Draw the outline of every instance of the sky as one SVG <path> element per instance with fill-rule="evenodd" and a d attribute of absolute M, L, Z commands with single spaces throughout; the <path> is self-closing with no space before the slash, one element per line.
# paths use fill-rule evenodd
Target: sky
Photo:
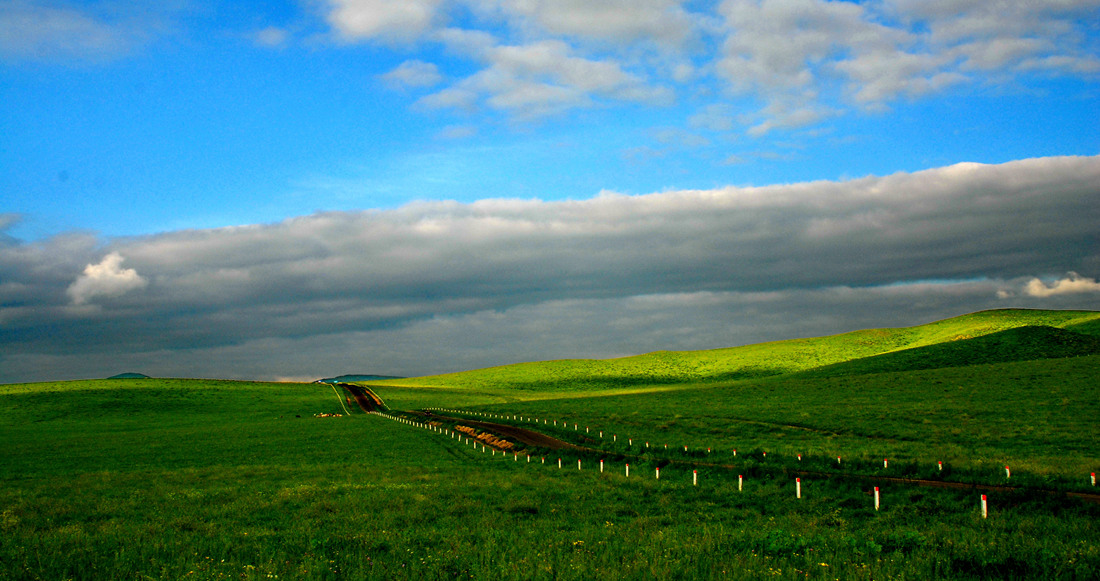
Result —
<path fill-rule="evenodd" d="M 660 350 L 708 349 L 871 328 L 908 326 L 996 307 L 1100 310 L 1100 0 L 963 1 L 959 0 L 301 0 L 297 2 L 0 0 L 0 383 L 60 380 L 139 372 L 154 376 L 305 380 L 347 373 L 424 375 L 535 360 L 618 357 Z"/>

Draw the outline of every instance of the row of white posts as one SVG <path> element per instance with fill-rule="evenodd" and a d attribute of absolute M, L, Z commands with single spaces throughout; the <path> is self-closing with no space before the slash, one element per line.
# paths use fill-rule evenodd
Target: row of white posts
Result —
<path fill-rule="evenodd" d="M 541 419 L 505 414 L 499 414 L 488 412 L 480 412 L 446 408 L 425 408 L 434 411 L 440 411 L 470 415 L 476 415 L 496 419 L 510 419 L 514 421 L 525 421 L 538 424 Z M 1010 466 L 1004 465 L 1006 479 L 1011 479 L 1011 471 Z M 1094 471 L 1090 475 L 1091 485 L 1096 487 L 1096 475 Z M 938 470 L 942 472 L 944 467 L 943 461 L 937 461 Z M 883 458 L 883 465 L 884 469 L 888 468 L 888 458 Z M 802 462 L 802 453 L 797 453 L 797 461 Z M 842 464 L 842 457 L 837 455 L 837 465 Z M 633 439 L 628 437 L 628 445 L 633 447 Z M 732 449 L 733 456 L 738 457 L 737 449 Z M 689 451 L 689 447 L 685 444 L 683 448 L 685 453 Z M 562 419 L 562 425 L 567 427 L 569 423 Z M 601 429 L 598 433 L 601 440 L 604 436 Z M 579 431 L 579 425 L 574 422 L 574 429 Z M 558 421 L 553 419 L 553 425 L 557 427 Z M 590 433 L 590 427 L 586 425 L 586 433 Z M 613 441 L 617 441 L 617 434 L 613 434 Z M 651 446 L 648 440 L 645 444 L 647 449 Z M 707 454 L 711 454 L 711 447 L 706 449 Z M 548 420 L 542 419 L 542 424 L 548 424 Z M 767 458 L 767 452 L 763 451 L 763 457 Z M 668 444 L 664 444 L 664 449 L 668 450 Z"/>
<path fill-rule="evenodd" d="M 465 444 L 471 442 L 470 438 L 458 432 L 424 423 L 419 422 L 377 411 L 370 412 L 370 413 L 405 424 L 442 433 Z M 981 498 L 981 512 L 983 518 L 988 518 L 988 504 L 987 495 L 983 494 Z M 880 490 L 877 485 L 874 489 L 874 505 L 876 511 L 880 510 L 881 503 Z M 802 498 L 801 477 L 795 477 L 795 492 L 797 500 Z M 692 486 L 698 486 L 698 469 L 692 469 Z M 744 483 L 743 475 L 738 475 L 738 492 L 743 491 Z M 629 478 L 630 474 L 630 464 L 625 463 L 625 476 Z M 582 459 L 577 458 L 577 471 L 582 470 Z M 660 480 L 660 467 L 655 468 L 655 479 Z M 599 463 L 601 473 L 603 473 L 605 461 L 601 459 Z M 476 450 L 479 443 L 475 437 L 472 443 L 472 447 Z M 558 457 L 558 468 L 562 469 L 562 458 Z M 481 452 L 486 452 L 486 446 L 481 442 Z M 513 460 L 518 462 L 518 454 L 513 452 Z M 1095 473 L 1092 473 L 1092 484 L 1095 485 Z M 527 454 L 527 463 L 531 462 L 531 456 Z M 541 457 L 541 463 L 545 465 L 545 457 Z M 492 452 L 496 456 L 497 450 L 493 447 Z M 505 451 L 501 450 L 501 455 L 505 457 Z M 1005 466 L 1007 473 L 1010 467 Z"/>

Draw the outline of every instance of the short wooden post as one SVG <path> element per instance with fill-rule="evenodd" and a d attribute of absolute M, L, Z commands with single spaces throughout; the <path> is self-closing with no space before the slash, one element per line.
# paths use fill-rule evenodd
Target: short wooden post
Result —
<path fill-rule="evenodd" d="M 880 508 L 880 494 L 879 487 L 875 486 L 874 489 L 874 499 L 875 509 L 877 512 Z"/>
<path fill-rule="evenodd" d="M 1006 479 L 1010 479 L 1011 477 L 1011 473 L 1010 468 L 1007 464 L 1005 467 L 1006 477 Z"/>
<path fill-rule="evenodd" d="M 938 470 L 941 471 L 943 470 L 943 463 L 942 461 L 938 461 Z"/>
<path fill-rule="evenodd" d="M 600 461 L 600 472 L 603 473 L 604 471 L 604 461 L 602 458 Z"/>
<path fill-rule="evenodd" d="M 987 495 L 983 494 L 981 497 L 981 509 L 983 518 L 988 518 L 988 514 Z"/>
<path fill-rule="evenodd" d="M 656 469 L 656 475 L 655 479 L 659 481 L 660 469 L 658 466 Z"/>
<path fill-rule="evenodd" d="M 697 474 L 697 470 L 693 470 L 693 485 L 696 486 L 697 486 L 697 479 L 698 481 Z"/>
<path fill-rule="evenodd" d="M 560 470 L 562 466 L 562 460 L 559 456 L 558 461 L 558 466 Z"/>
<path fill-rule="evenodd" d="M 886 458 L 884 458 L 884 468 L 887 468 L 888 466 L 888 459 Z"/>
<path fill-rule="evenodd" d="M 796 498 L 800 499 L 801 497 L 801 487 L 800 478 L 796 478 Z"/>
<path fill-rule="evenodd" d="M 799 452 L 799 454 L 797 454 L 797 458 L 800 463 L 802 459 L 802 456 Z"/>
<path fill-rule="evenodd" d="M 579 457 L 577 461 L 578 469 L 579 470 L 581 470 L 581 460 Z"/>
<path fill-rule="evenodd" d="M 625 476 L 628 477 L 629 477 L 630 470 L 630 466 L 628 462 L 625 466 Z"/>
<path fill-rule="evenodd" d="M 739 492 L 743 490 L 743 475 L 739 475 L 738 478 L 738 488 Z"/>

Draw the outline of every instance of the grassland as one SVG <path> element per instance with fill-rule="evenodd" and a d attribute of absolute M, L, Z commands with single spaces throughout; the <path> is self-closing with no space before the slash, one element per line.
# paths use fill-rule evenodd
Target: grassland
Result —
<path fill-rule="evenodd" d="M 758 347 L 756 360 L 742 349 L 722 350 L 737 362 L 721 363 L 715 352 L 653 355 L 627 362 L 578 387 L 565 380 L 592 362 L 566 363 L 541 386 L 530 368 L 480 371 L 471 378 L 421 378 L 373 387 L 392 409 L 448 407 L 558 419 L 544 431 L 604 450 L 579 456 L 553 452 L 546 463 L 479 451 L 445 434 L 364 414 L 320 419 L 313 414 L 345 413 L 331 385 L 144 379 L 0 385 L 0 579 L 607 579 L 750 578 L 807 579 L 1093 579 L 1100 576 L 1100 505 L 1066 497 L 1062 491 L 1089 491 L 1086 473 L 1100 468 L 1096 452 L 1100 356 L 1089 353 L 1098 313 L 1022 312 L 982 313 L 924 328 L 876 331 Z M 884 476 L 907 476 L 1016 487 L 990 490 L 991 518 L 980 516 L 977 489 L 926 488 L 880 479 Z M 668 362 L 655 383 L 616 381 L 646 358 Z M 823 348 L 818 369 L 796 357 L 809 343 Z M 772 370 L 740 379 L 723 375 L 750 366 Z M 581 433 L 585 424 L 618 436 L 614 442 Z M 803 499 L 794 498 L 795 472 L 802 473 Z M 881 487 L 884 507 L 876 512 L 871 491 Z M 1003 463 L 1013 464 L 1012 481 L 1003 479 Z M 677 368 L 698 370 L 673 382 Z M 947 461 L 947 475 L 934 468 L 936 458 Z"/>

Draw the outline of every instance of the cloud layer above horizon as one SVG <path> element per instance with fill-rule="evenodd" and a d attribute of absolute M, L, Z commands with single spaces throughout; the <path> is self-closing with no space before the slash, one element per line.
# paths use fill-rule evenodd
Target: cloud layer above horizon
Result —
<path fill-rule="evenodd" d="M 660 349 L 702 349 L 879 326 L 906 325 L 996 307 L 1095 308 L 1099 305 L 1100 156 L 1026 159 L 998 165 L 962 164 L 889 176 L 756 187 L 671 191 L 635 196 L 606 192 L 587 200 L 486 199 L 471 203 L 421 201 L 390 210 L 316 213 L 270 224 L 171 232 L 110 240 L 77 231 L 30 243 L 0 235 L 0 382 L 103 376 L 126 370 L 162 375 L 250 378 L 317 377 L 339 373 L 426 374 L 538 359 L 621 356 Z"/>

